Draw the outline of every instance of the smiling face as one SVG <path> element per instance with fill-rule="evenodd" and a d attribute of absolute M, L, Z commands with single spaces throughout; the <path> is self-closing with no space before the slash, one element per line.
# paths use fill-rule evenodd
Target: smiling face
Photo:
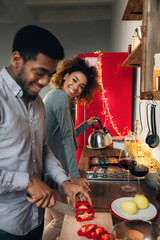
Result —
<path fill-rule="evenodd" d="M 30 60 L 24 63 L 22 58 L 17 51 L 16 53 L 15 51 L 15 57 L 13 54 L 13 62 L 12 67 L 10 72 L 10 68 L 8 69 L 10 74 L 21 87 L 23 89 L 24 95 L 28 98 L 26 99 L 30 99 L 34 100 L 37 96 L 41 89 L 48 85 L 49 82 L 52 75 L 56 70 L 57 65 L 58 61 L 50 58 L 43 54 L 39 53 L 37 56 L 36 60 Z M 18 56 L 16 59 L 16 55 Z"/>
<path fill-rule="evenodd" d="M 62 87 L 62 90 L 66 92 L 70 100 L 77 97 L 82 93 L 85 88 L 87 84 L 87 80 L 86 76 L 82 73 L 78 71 L 76 72 L 72 72 L 70 75 L 69 73 L 65 74 L 64 79 L 64 83 Z"/>

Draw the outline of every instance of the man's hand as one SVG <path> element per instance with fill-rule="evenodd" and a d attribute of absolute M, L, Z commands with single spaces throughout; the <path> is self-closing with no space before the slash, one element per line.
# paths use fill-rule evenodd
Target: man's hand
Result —
<path fill-rule="evenodd" d="M 84 186 L 86 191 L 89 192 L 90 190 L 89 186 L 90 184 L 88 180 L 84 178 L 78 177 L 70 180 L 72 181 L 71 182 L 75 184 L 78 184 Z"/>
<path fill-rule="evenodd" d="M 53 192 L 54 191 L 38 178 L 35 176 L 31 174 L 30 173 L 29 180 L 29 184 L 26 190 L 30 196 L 31 197 L 27 197 L 27 199 L 30 203 L 34 204 L 38 207 L 44 208 L 49 207 L 51 207 L 55 205 L 55 200 Z"/>
<path fill-rule="evenodd" d="M 62 185 L 64 192 L 70 199 L 73 206 L 75 206 L 75 197 L 78 196 L 81 202 L 82 201 L 88 201 L 92 206 L 92 202 L 90 197 L 88 193 L 83 186 L 71 183 L 72 182 L 66 181 L 62 183 Z"/>

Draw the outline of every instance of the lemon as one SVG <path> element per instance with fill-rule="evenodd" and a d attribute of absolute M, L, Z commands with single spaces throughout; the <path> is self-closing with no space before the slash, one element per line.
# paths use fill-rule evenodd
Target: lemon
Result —
<path fill-rule="evenodd" d="M 138 205 L 136 206 L 140 209 L 144 209 L 148 207 L 149 206 L 149 202 L 147 198 L 145 196 L 141 195 L 136 195 L 133 199 L 133 201 Z"/>
<path fill-rule="evenodd" d="M 122 210 L 128 214 L 135 214 L 138 210 L 136 203 L 131 200 L 127 200 L 123 202 L 122 203 L 120 206 Z"/>

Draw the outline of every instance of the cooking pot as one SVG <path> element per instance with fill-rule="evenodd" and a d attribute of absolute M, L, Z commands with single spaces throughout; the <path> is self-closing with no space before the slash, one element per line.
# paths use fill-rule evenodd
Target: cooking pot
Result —
<path fill-rule="evenodd" d="M 101 149 L 106 147 L 112 143 L 112 139 L 110 134 L 108 132 L 105 127 L 102 127 L 102 124 L 100 120 L 98 118 L 98 122 L 99 124 L 101 129 L 99 131 L 99 127 L 98 129 L 97 127 L 95 132 L 94 125 L 92 125 L 93 131 L 94 132 L 90 134 L 88 138 L 88 147 L 92 149 Z"/>

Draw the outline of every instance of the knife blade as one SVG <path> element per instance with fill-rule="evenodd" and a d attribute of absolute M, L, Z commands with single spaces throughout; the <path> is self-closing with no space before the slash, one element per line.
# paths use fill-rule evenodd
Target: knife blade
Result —
<path fill-rule="evenodd" d="M 51 210 L 59 212 L 67 215 L 76 216 L 76 210 L 78 210 L 74 207 L 70 205 L 56 200 L 56 204 L 52 207 L 50 208 Z M 29 197 L 31 197 L 29 193 L 27 192 L 26 191 L 26 196 Z"/>
<path fill-rule="evenodd" d="M 51 210 L 59 212 L 67 215 L 76 216 L 76 208 L 70 205 L 56 200 L 56 204 L 52 207 L 50 208 Z"/>

